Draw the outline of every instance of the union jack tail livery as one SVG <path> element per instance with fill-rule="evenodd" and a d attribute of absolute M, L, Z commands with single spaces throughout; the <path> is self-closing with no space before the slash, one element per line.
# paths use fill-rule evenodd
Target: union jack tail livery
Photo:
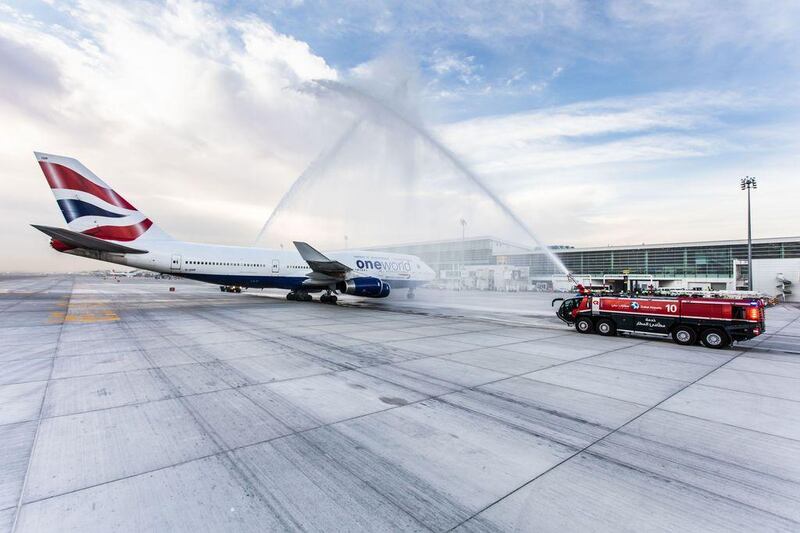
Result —
<path fill-rule="evenodd" d="M 55 197 L 70 230 L 76 232 L 106 241 L 125 242 L 148 240 L 163 240 L 171 238 L 148 218 L 76 159 L 44 153 L 35 152 L 36 158 Z M 52 246 L 61 252 L 73 247 L 54 239 Z"/>

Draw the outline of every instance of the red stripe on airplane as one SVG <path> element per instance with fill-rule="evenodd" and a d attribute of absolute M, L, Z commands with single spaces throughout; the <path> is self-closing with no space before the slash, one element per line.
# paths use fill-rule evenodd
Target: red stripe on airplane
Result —
<path fill-rule="evenodd" d="M 64 252 L 70 250 L 75 248 L 66 244 L 62 242 L 55 239 L 51 239 L 51 247 L 60 252 Z"/>
<path fill-rule="evenodd" d="M 65 189 L 76 190 L 91 194 L 115 206 L 131 210 L 137 210 L 132 205 L 114 191 L 99 185 L 84 177 L 67 167 L 59 164 L 45 161 L 39 161 L 40 165 L 47 180 L 52 189 Z"/>
<path fill-rule="evenodd" d="M 138 238 L 152 226 L 152 221 L 149 219 L 145 219 L 136 224 L 127 226 L 100 226 L 83 231 L 82 233 L 88 235 L 105 240 L 124 241 L 131 241 Z"/>

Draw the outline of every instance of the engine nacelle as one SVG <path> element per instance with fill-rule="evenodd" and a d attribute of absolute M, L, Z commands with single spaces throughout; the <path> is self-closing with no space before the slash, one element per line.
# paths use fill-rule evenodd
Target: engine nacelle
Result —
<path fill-rule="evenodd" d="M 391 290 L 390 286 L 386 283 L 379 279 L 374 277 L 358 277 L 337 283 L 337 289 L 341 292 L 347 294 L 365 297 L 378 298 L 386 297 L 390 294 Z"/>

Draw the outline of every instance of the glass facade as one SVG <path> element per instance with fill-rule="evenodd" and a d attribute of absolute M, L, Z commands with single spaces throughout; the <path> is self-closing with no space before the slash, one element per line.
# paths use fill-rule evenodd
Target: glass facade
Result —
<path fill-rule="evenodd" d="M 560 251 L 556 253 L 572 273 L 597 276 L 622 274 L 626 271 L 633 275 L 648 275 L 656 277 L 669 278 L 676 277 L 733 278 L 733 261 L 747 259 L 747 244 L 733 244 L 695 245 L 653 247 L 611 248 L 607 250 L 579 250 Z M 777 243 L 753 243 L 753 259 L 770 258 L 800 258 L 800 241 L 788 241 Z M 531 269 L 531 276 L 546 276 L 558 273 L 552 265 L 543 264 L 544 254 L 531 254 L 513 258 L 512 263 L 520 265 L 529 265 Z"/>
<path fill-rule="evenodd" d="M 484 265 L 490 265 L 497 264 L 495 252 L 502 243 L 495 239 L 485 238 L 472 239 L 402 245 L 387 247 L 380 247 L 381 250 L 418 256 L 427 264 L 437 271 L 446 271 L 457 270 L 463 266 Z"/>
<path fill-rule="evenodd" d="M 586 249 L 559 247 L 552 248 L 569 270 L 576 275 L 602 276 L 607 275 L 623 275 L 626 270 L 631 275 L 645 275 L 660 278 L 696 277 L 701 278 L 733 278 L 734 260 L 747 260 L 747 245 L 738 240 L 728 243 L 716 243 L 668 244 L 657 246 L 610 247 L 606 249 Z M 490 238 L 471 239 L 386 247 L 381 247 L 382 250 L 416 255 L 437 271 L 458 270 L 461 266 L 478 265 L 504 264 L 529 267 L 531 278 L 542 278 L 561 273 L 543 253 L 535 251 L 525 252 L 523 247 Z M 753 241 L 753 258 L 800 258 L 800 239 L 770 240 L 770 242 Z"/>

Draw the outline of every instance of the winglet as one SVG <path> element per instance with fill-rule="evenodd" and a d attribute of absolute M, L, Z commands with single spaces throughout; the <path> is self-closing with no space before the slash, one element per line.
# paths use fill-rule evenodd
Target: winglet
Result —
<path fill-rule="evenodd" d="M 323 262 L 330 262 L 330 259 L 307 243 L 300 241 L 294 241 L 293 243 L 304 260 L 308 261 Z"/>
<path fill-rule="evenodd" d="M 339 262 L 329 258 L 305 242 L 298 241 L 294 241 L 294 244 L 301 256 L 308 264 L 313 271 L 333 276 L 345 274 L 353 269 Z"/>

